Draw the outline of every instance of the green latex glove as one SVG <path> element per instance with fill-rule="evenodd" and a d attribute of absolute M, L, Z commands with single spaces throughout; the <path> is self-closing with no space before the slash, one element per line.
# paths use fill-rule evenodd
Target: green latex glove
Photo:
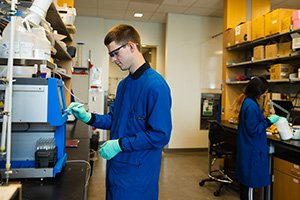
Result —
<path fill-rule="evenodd" d="M 276 123 L 280 118 L 281 117 L 275 114 L 273 114 L 268 117 L 268 118 L 272 124 Z"/>
<path fill-rule="evenodd" d="M 85 108 L 80 103 L 76 102 L 72 102 L 68 107 L 67 110 L 68 114 L 72 114 L 78 119 L 84 122 L 85 123 L 87 123 L 91 118 L 91 113 L 86 112 Z"/>
<path fill-rule="evenodd" d="M 106 141 L 103 145 L 101 145 L 99 152 L 101 157 L 103 157 L 105 159 L 109 160 L 116 156 L 118 153 L 122 151 L 122 149 L 120 148 L 118 139 L 113 139 L 115 140 L 110 140 Z"/>

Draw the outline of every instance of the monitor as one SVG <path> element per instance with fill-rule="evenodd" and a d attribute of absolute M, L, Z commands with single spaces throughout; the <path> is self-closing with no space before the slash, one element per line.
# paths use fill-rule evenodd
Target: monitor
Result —
<path fill-rule="evenodd" d="M 57 88 L 59 101 L 60 109 L 62 113 L 63 114 L 64 114 L 64 110 L 65 110 L 64 106 L 63 102 L 64 104 L 62 97 L 63 99 L 62 92 L 62 87 L 58 86 Z"/>
<path fill-rule="evenodd" d="M 289 115 L 292 108 L 294 107 L 292 101 L 278 100 L 272 100 L 274 104 L 273 105 L 275 111 L 275 115 L 276 114 L 280 116 L 288 118 Z M 288 111 L 288 113 L 283 110 L 282 109 L 278 107 L 280 106 L 281 107 L 287 111 Z M 278 106 L 275 106 L 277 105 L 275 104 L 280 105 Z"/>

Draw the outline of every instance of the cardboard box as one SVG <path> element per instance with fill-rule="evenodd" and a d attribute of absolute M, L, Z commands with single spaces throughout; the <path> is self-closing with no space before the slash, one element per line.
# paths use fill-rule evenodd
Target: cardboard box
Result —
<path fill-rule="evenodd" d="M 292 23 L 292 12 L 295 10 L 291 9 L 285 9 L 281 8 L 271 11 L 271 12 L 266 14 L 265 17 L 265 36 L 267 36 L 282 32 L 285 32 L 290 30 L 290 27 Z"/>
<path fill-rule="evenodd" d="M 233 28 L 229 29 L 227 29 L 224 33 L 224 47 L 227 48 L 225 47 L 233 46 L 235 43 L 235 29 Z"/>
<path fill-rule="evenodd" d="M 292 42 L 290 41 L 286 42 L 282 42 L 278 44 L 278 55 L 281 57 L 285 56 L 289 56 L 292 51 Z"/>
<path fill-rule="evenodd" d="M 300 18 L 300 10 L 294 10 L 292 14 L 292 19 L 295 20 L 299 20 Z"/>
<path fill-rule="evenodd" d="M 253 60 L 261 60 L 265 58 L 265 47 L 264 45 L 260 45 L 253 48 Z"/>
<path fill-rule="evenodd" d="M 64 6 L 65 3 L 68 7 L 74 8 L 74 0 L 57 0 L 57 5 L 61 7 Z"/>
<path fill-rule="evenodd" d="M 264 15 L 271 11 L 271 5 L 270 0 L 252 0 L 251 3 L 251 16 L 252 20 Z M 247 6 L 248 8 L 248 3 Z M 248 9 L 247 11 L 249 11 Z"/>
<path fill-rule="evenodd" d="M 251 22 L 246 22 L 236 27 L 235 28 L 235 44 L 239 44 L 245 42 L 251 41 Z"/>
<path fill-rule="evenodd" d="M 299 29 L 300 27 L 300 19 L 295 19 L 297 20 L 293 20 L 293 30 Z"/>
<path fill-rule="evenodd" d="M 282 19 L 281 24 L 281 31 L 279 32 L 289 32 L 291 30 L 292 26 L 292 19 L 289 15 L 289 17 L 286 17 Z"/>
<path fill-rule="evenodd" d="M 278 44 L 276 43 L 274 44 L 266 45 L 265 48 L 265 58 L 276 58 L 278 55 Z"/>
<path fill-rule="evenodd" d="M 287 64 L 274 64 L 276 65 L 271 65 L 270 72 L 270 79 L 273 80 L 284 79 L 289 78 L 289 74 L 293 72 L 293 67 L 291 65 Z"/>
<path fill-rule="evenodd" d="M 254 40 L 262 38 L 265 36 L 265 16 L 264 15 L 257 18 L 252 20 L 252 27 L 251 29 L 252 33 L 251 37 L 252 35 L 252 40 Z"/>

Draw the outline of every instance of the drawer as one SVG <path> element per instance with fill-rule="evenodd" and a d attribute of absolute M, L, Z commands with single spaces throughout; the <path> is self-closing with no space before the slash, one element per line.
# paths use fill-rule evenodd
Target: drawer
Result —
<path fill-rule="evenodd" d="M 290 162 L 276 157 L 272 157 L 274 158 L 274 169 L 286 174 L 294 176 L 300 178 L 300 166 L 296 164 Z"/>
<path fill-rule="evenodd" d="M 292 200 L 299 200 L 300 198 L 300 179 L 298 179 L 292 176 L 290 176 L 280 172 L 281 171 L 274 170 L 273 193 L 273 200 L 281 200 L 285 199 Z"/>

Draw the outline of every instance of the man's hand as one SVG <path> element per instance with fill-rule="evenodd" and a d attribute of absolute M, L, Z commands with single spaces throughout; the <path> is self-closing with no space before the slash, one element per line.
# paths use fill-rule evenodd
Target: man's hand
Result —
<path fill-rule="evenodd" d="M 78 119 L 84 122 L 85 123 L 87 123 L 91 118 L 91 113 L 86 112 L 85 108 L 82 105 L 82 104 L 76 102 L 72 102 L 68 107 L 67 110 L 68 114 L 72 114 Z"/>
<path fill-rule="evenodd" d="M 122 151 L 122 149 L 120 147 L 118 139 L 113 139 L 115 140 L 110 140 L 106 141 L 103 145 L 101 145 L 99 152 L 101 157 L 103 157 L 105 159 L 109 160 L 116 156 L 118 153 Z"/>

